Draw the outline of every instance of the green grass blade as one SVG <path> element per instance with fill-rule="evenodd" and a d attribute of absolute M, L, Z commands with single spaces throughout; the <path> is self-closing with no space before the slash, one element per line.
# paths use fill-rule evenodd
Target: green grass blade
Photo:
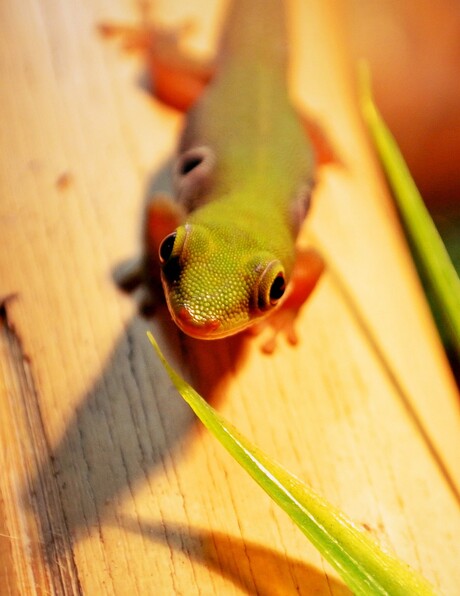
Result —
<path fill-rule="evenodd" d="M 442 240 L 415 184 L 395 140 L 387 127 L 373 101 L 370 88 L 368 71 L 363 67 L 361 71 L 361 102 L 362 112 L 391 188 L 416 258 L 424 282 L 427 286 L 433 307 L 436 312 L 436 319 L 442 321 L 441 337 L 446 336 L 456 358 L 460 363 L 460 280 Z"/>
<path fill-rule="evenodd" d="M 412 595 L 425 596 L 435 594 L 431 585 L 423 578 L 412 570 L 408 566 L 380 548 L 368 535 L 358 528 L 339 511 L 277 463 L 253 445 L 222 417 L 189 385 L 172 369 L 165 359 L 152 335 L 147 334 L 171 379 L 179 392 L 207 428 L 265 491 L 291 518 L 326 559 L 335 567 L 349 587 L 358 595 Z"/>

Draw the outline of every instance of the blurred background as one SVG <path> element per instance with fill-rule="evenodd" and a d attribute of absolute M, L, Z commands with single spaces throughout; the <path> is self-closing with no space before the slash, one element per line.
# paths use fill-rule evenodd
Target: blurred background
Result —
<path fill-rule="evenodd" d="M 374 92 L 378 106 L 396 138 L 418 186 L 442 234 L 458 270 L 460 270 L 460 1 L 453 0 L 342 0 L 342 19 L 353 59 L 365 57 L 371 65 Z"/>

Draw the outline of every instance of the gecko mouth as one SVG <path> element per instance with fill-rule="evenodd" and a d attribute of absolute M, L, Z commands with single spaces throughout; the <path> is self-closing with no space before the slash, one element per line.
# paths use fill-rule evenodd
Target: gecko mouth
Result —
<path fill-rule="evenodd" d="M 197 321 L 183 305 L 173 316 L 174 319 L 179 328 L 186 334 L 199 339 L 212 339 L 222 337 L 225 333 L 219 333 L 218 329 L 222 326 L 219 320 L 214 319 L 202 321 Z"/>

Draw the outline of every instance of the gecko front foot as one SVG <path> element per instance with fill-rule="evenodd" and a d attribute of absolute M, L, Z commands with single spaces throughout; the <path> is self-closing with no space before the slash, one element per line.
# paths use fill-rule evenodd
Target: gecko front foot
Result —
<path fill-rule="evenodd" d="M 164 193 L 156 193 L 150 200 L 146 210 L 144 226 L 144 245 L 142 258 L 130 260 L 123 263 L 116 268 L 113 275 L 116 283 L 124 291 L 130 293 L 137 292 L 139 299 L 139 311 L 145 316 L 151 316 L 159 305 L 165 304 L 165 300 L 160 275 L 159 247 L 164 238 L 170 234 L 181 222 L 184 216 L 183 211 L 171 197 Z"/>
<path fill-rule="evenodd" d="M 296 262 L 286 297 L 278 309 L 269 317 L 254 327 L 254 332 L 258 333 L 265 328 L 269 328 L 269 337 L 261 344 L 261 350 L 267 354 L 273 353 L 276 347 L 278 335 L 283 334 L 289 344 L 294 345 L 299 341 L 296 329 L 296 323 L 300 310 L 315 288 L 325 268 L 325 261 L 315 249 L 309 249 L 304 251 L 298 251 Z"/>

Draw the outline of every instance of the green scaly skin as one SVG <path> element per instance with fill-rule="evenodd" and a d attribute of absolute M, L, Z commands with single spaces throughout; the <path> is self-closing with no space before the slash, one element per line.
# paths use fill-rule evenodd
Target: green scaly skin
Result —
<path fill-rule="evenodd" d="M 176 230 L 175 237 L 162 246 L 163 259 L 162 280 L 169 309 L 178 326 L 189 335 L 211 340 L 233 334 L 263 318 L 279 305 L 279 287 L 271 292 L 271 283 L 281 274 L 288 283 L 295 261 L 295 241 L 308 207 L 310 191 L 313 185 L 314 160 L 313 152 L 302 123 L 289 100 L 286 87 L 286 40 L 282 2 L 277 0 L 235 0 L 227 19 L 217 62 L 217 74 L 195 106 L 189 112 L 179 149 L 179 171 L 176 178 L 177 198 L 188 214 L 184 223 Z M 194 164 L 186 162 L 197 154 L 200 159 Z M 187 173 L 180 172 L 185 158 Z"/>

